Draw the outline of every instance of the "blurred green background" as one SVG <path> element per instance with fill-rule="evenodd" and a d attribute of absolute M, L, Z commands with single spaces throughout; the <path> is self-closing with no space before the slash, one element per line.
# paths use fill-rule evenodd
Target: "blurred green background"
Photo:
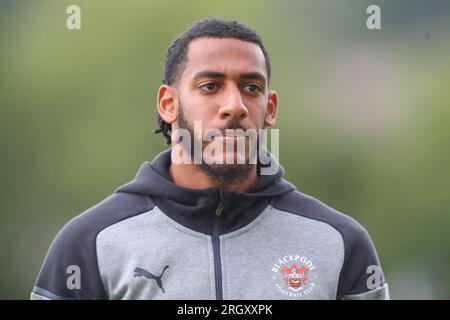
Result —
<path fill-rule="evenodd" d="M 297 1 L 241 1 L 124 1 L 77 0 L 32 1 L 0 0 L 0 288 L 0 299 L 27 299 L 53 237 L 66 222 L 112 193 L 114 189 L 133 178 L 140 164 L 165 149 L 162 137 L 155 134 L 156 91 L 162 80 L 165 51 L 172 40 L 195 20 L 206 17 L 236 18 L 257 30 L 263 38 L 272 60 L 273 76 L 271 86 L 280 95 L 280 111 L 276 128 L 280 129 L 280 161 L 286 170 L 286 177 L 302 191 L 355 218 L 368 230 L 374 241 L 394 299 L 450 299 L 450 293 L 450 167 L 450 1 Z M 66 7 L 72 4 L 81 6 L 81 30 L 68 30 Z M 368 4 L 378 4 L 381 8 L 381 30 L 367 30 Z"/>

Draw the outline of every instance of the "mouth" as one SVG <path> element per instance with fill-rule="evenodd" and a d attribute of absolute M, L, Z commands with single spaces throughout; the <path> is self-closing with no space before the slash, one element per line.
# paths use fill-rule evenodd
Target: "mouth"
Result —
<path fill-rule="evenodd" d="M 216 137 L 229 138 L 245 138 L 245 132 L 243 129 L 237 130 L 231 129 L 227 129 L 229 130 L 233 130 L 228 132 L 225 130 L 221 130 L 221 135 L 217 135 Z"/>
<path fill-rule="evenodd" d="M 225 144 L 229 144 L 233 143 L 235 144 L 240 141 L 243 141 L 246 137 L 243 135 L 229 135 L 224 134 L 220 135 L 214 136 L 212 141 L 218 142 L 219 143 L 221 142 Z"/>

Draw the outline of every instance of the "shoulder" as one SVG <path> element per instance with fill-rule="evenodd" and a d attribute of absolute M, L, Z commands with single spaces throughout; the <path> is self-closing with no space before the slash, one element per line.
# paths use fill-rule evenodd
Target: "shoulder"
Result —
<path fill-rule="evenodd" d="M 295 190 L 273 200 L 271 204 L 276 209 L 325 223 L 337 230 L 342 236 L 346 245 L 353 243 L 358 240 L 366 238 L 368 234 L 367 230 L 353 218 L 329 206 L 315 198 Z"/>
<path fill-rule="evenodd" d="M 104 229 L 121 221 L 148 211 L 152 209 L 154 205 L 150 198 L 140 195 L 125 193 L 114 193 L 97 204 L 69 221 L 58 233 L 51 244 L 33 290 L 33 295 L 53 299 L 57 298 L 64 299 L 105 299 L 105 294 L 98 268 L 96 241 L 97 235 Z M 70 290 L 67 285 L 68 273 L 75 266 L 81 273 L 81 284 Z"/>
<path fill-rule="evenodd" d="M 96 238 L 101 231 L 119 222 L 146 212 L 152 209 L 154 205 L 150 198 L 133 194 L 125 193 L 114 193 L 69 221 L 58 233 L 51 244 L 46 260 L 56 258 L 62 260 L 70 260 L 83 261 L 96 256 Z"/>
<path fill-rule="evenodd" d="M 82 237 L 89 238 L 94 237 L 102 230 L 112 225 L 121 221 L 148 211 L 152 209 L 155 205 L 149 197 L 134 194 L 124 193 L 114 193 L 106 198 L 102 201 L 76 216 L 65 225 L 58 234 L 57 238 L 60 237 L 65 238 Z"/>

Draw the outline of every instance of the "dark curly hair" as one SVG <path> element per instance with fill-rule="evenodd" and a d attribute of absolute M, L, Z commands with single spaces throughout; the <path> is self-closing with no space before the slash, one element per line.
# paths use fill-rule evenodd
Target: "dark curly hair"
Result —
<path fill-rule="evenodd" d="M 261 49 L 264 55 L 265 59 L 268 82 L 270 81 L 271 70 L 270 59 L 268 54 L 261 39 L 257 33 L 249 27 L 235 20 L 231 20 L 214 18 L 207 18 L 196 22 L 177 38 L 174 40 L 168 49 L 165 60 L 164 78 L 163 83 L 171 86 L 177 84 L 187 61 L 187 56 L 188 46 L 191 41 L 197 38 L 205 37 L 214 38 L 232 38 L 250 42 L 257 44 Z M 162 133 L 165 139 L 167 144 L 171 144 L 171 124 L 166 123 L 157 112 L 157 126 L 155 130 L 155 134 Z"/>

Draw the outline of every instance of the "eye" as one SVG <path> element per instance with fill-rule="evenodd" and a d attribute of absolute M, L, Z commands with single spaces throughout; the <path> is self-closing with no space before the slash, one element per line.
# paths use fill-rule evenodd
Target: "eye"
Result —
<path fill-rule="evenodd" d="M 210 83 L 206 83 L 200 86 L 199 88 L 204 91 L 210 93 L 208 92 L 213 92 L 217 90 L 219 86 L 215 83 L 209 82 Z"/>
<path fill-rule="evenodd" d="M 262 91 L 262 90 L 261 86 L 254 84 L 250 84 L 252 85 L 246 85 L 244 88 L 247 92 L 252 93 L 257 93 Z"/>

